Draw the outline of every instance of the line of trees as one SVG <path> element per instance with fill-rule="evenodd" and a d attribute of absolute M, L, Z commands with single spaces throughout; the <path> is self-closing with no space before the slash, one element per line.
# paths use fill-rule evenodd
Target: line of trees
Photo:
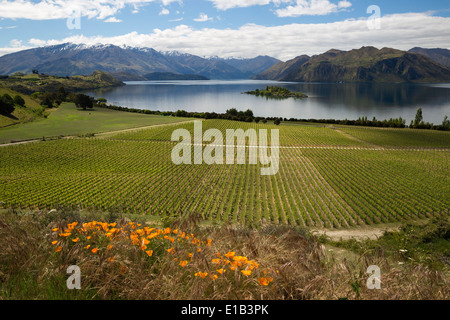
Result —
<path fill-rule="evenodd" d="M 248 109 L 245 111 L 239 111 L 235 108 L 228 109 L 225 113 L 207 112 L 190 112 L 183 110 L 179 110 L 174 112 L 170 111 L 163 112 L 159 111 L 147 110 L 116 106 L 117 105 L 107 105 L 107 100 L 103 98 L 94 101 L 95 106 L 106 108 L 114 110 L 138 113 L 147 114 L 193 118 L 214 119 L 221 119 L 248 122 L 265 123 L 272 121 L 278 126 L 282 121 L 287 122 L 303 122 L 346 125 L 378 127 L 401 128 L 407 128 L 406 120 L 401 117 L 397 118 L 391 118 L 388 120 L 377 120 L 374 116 L 371 121 L 366 117 L 360 117 L 356 120 L 318 119 L 305 119 L 274 117 L 255 117 L 252 110 Z M 416 119 L 412 121 L 409 127 L 419 129 L 450 130 L 450 122 L 446 115 L 441 125 L 434 125 L 427 122 L 424 124 L 422 117 L 422 110 L 420 107 L 416 115 Z"/>
<path fill-rule="evenodd" d="M 14 98 L 12 97 L 8 94 L 4 94 L 0 96 L 0 114 L 7 115 L 9 115 L 13 113 L 16 107 L 25 107 L 25 100 L 19 95 L 14 96 Z"/>

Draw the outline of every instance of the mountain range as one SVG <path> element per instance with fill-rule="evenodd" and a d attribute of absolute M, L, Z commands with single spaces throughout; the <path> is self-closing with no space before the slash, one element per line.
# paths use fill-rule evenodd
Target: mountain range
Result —
<path fill-rule="evenodd" d="M 10 54 L 0 57 L 0 74 L 9 75 L 16 72 L 29 73 L 36 69 L 41 73 L 59 76 L 67 76 L 91 74 L 97 70 L 108 72 L 115 76 L 118 80 L 124 81 L 131 80 L 139 80 L 146 74 L 158 72 L 166 73 L 198 75 L 213 79 L 242 79 L 251 77 L 269 68 L 280 60 L 265 56 L 261 56 L 251 59 L 239 59 L 203 58 L 198 56 L 176 52 L 159 52 L 151 48 L 120 47 L 113 45 L 98 45 L 92 46 L 67 43 L 58 45 L 35 48 Z"/>
<path fill-rule="evenodd" d="M 347 51 L 332 49 L 324 53 L 312 56 L 300 55 L 286 62 L 267 56 L 260 56 L 250 59 L 227 58 L 213 57 L 207 58 L 176 51 L 160 52 L 153 49 L 99 44 L 90 46 L 80 44 L 67 43 L 58 45 L 29 49 L 0 57 L 0 74 L 9 75 L 19 72 L 30 73 L 37 69 L 39 73 L 60 76 L 87 75 L 98 70 L 109 73 L 121 81 L 160 79 L 248 79 L 311 82 L 347 82 L 351 81 L 396 82 L 450 82 L 450 49 L 428 49 L 416 47 L 408 51 L 386 48 L 379 49 L 368 46 Z"/>
<path fill-rule="evenodd" d="M 361 47 L 363 48 L 346 51 L 332 49 L 322 54 L 312 56 L 302 55 L 286 62 L 280 62 L 254 77 L 260 80 L 294 81 L 303 82 L 335 82 L 348 81 L 401 82 L 450 82 L 450 69 L 442 63 L 444 59 L 439 64 L 435 59 L 443 57 L 442 51 L 439 56 L 424 48 L 421 53 L 403 51 L 390 48 Z"/>

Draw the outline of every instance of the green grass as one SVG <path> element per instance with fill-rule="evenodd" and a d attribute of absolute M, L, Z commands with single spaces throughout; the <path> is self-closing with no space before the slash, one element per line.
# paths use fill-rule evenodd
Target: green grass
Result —
<path fill-rule="evenodd" d="M 63 103 L 59 108 L 51 113 L 47 119 L 43 119 L 29 123 L 18 125 L 11 127 L 0 129 L 0 143 L 6 143 L 14 141 L 37 139 L 46 137 L 81 135 L 91 133 L 98 133 L 125 129 L 162 124 L 172 123 L 189 120 L 184 118 L 168 117 L 153 115 L 146 115 L 117 111 L 104 108 L 96 108 L 92 110 L 83 110 L 77 109 L 73 103 Z"/>

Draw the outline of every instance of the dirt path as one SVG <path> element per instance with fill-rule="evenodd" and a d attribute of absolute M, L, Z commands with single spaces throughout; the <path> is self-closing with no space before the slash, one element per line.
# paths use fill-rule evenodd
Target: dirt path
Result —
<path fill-rule="evenodd" d="M 192 119 L 194 120 L 190 120 L 178 122 L 169 123 L 152 125 L 148 126 L 131 128 L 127 129 L 123 129 L 114 131 L 98 133 L 95 134 L 95 137 L 103 136 L 108 135 L 116 134 L 125 132 L 129 132 L 141 130 L 146 129 L 163 126 L 169 126 L 176 125 L 193 122 L 194 121 L 199 119 Z M 200 121 L 204 121 L 202 120 L 200 118 Z"/>
<path fill-rule="evenodd" d="M 382 236 L 385 231 L 393 231 L 398 230 L 399 226 L 397 225 L 385 225 L 383 226 L 372 226 L 358 227 L 350 229 L 343 229 L 339 230 L 333 229 L 325 229 L 315 230 L 312 232 L 318 235 L 324 234 L 334 241 L 354 239 L 359 240 L 369 239 L 374 240 Z"/>

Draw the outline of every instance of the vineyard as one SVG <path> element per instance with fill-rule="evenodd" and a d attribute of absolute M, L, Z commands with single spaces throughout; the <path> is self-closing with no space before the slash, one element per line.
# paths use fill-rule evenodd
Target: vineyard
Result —
<path fill-rule="evenodd" d="M 0 151 L 0 202 L 5 207 L 36 208 L 53 208 L 57 206 L 76 206 L 101 210 L 119 209 L 129 213 L 160 216 L 196 213 L 211 221 L 259 225 L 264 222 L 316 227 L 342 228 L 419 219 L 448 214 L 450 203 L 449 159 L 450 155 L 450 133 L 400 129 L 385 130 L 381 129 L 292 125 L 257 124 L 222 120 L 204 120 L 203 129 L 217 128 L 225 135 L 226 129 L 280 129 L 280 170 L 275 176 L 262 176 L 260 172 L 261 164 L 207 165 L 174 165 L 171 160 L 171 152 L 176 143 L 171 141 L 172 132 L 178 128 L 185 128 L 193 134 L 194 123 L 185 123 L 86 138 L 68 139 L 2 147 Z"/>

